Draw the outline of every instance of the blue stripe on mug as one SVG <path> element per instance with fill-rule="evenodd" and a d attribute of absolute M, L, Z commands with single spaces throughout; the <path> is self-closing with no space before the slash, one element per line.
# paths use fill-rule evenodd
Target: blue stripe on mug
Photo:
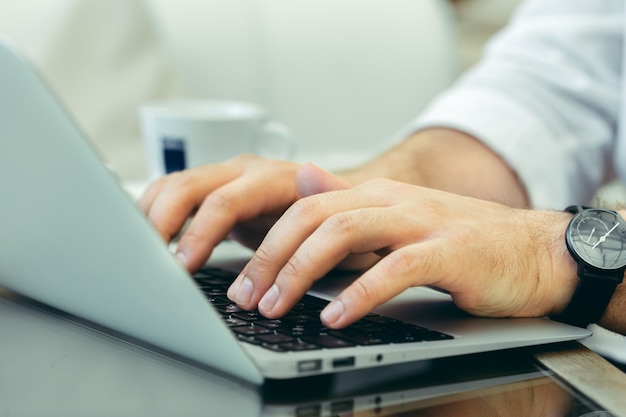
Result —
<path fill-rule="evenodd" d="M 169 174 L 169 173 L 186 169 L 186 164 L 185 143 L 183 138 L 162 137 L 162 145 L 164 162 L 165 172 Z"/>

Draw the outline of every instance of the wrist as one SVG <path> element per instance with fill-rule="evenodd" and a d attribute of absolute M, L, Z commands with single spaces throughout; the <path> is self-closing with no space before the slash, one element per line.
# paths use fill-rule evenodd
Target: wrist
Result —
<path fill-rule="evenodd" d="M 514 239 L 517 244 L 513 246 L 512 263 L 519 257 L 520 269 L 518 276 L 519 282 L 514 282 L 514 287 L 525 288 L 522 292 L 525 298 L 524 303 L 520 305 L 514 315 L 518 317 L 537 317 L 550 316 L 562 312 L 568 305 L 577 285 L 577 266 L 567 249 L 564 236 L 572 215 L 567 212 L 535 210 L 520 210 L 519 223 L 512 226 L 521 231 Z"/>
<path fill-rule="evenodd" d="M 578 275 L 578 265 L 567 248 L 565 237 L 567 228 L 573 216 L 569 213 L 563 212 L 556 212 L 556 218 L 554 222 L 551 234 L 552 238 L 550 245 L 549 255 L 551 263 L 552 276 L 551 285 L 549 289 L 550 294 L 546 297 L 549 299 L 546 315 L 557 315 L 565 311 L 571 300 L 575 292 L 579 280 Z"/>

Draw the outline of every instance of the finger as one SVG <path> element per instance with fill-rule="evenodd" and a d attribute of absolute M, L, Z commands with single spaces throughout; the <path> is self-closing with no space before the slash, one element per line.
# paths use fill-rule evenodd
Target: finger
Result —
<path fill-rule="evenodd" d="M 397 239 L 397 227 L 394 227 L 394 220 L 390 209 L 384 208 L 366 208 L 337 213 L 332 215 L 319 226 L 298 248 L 279 272 L 272 286 L 259 302 L 258 307 L 262 314 L 272 318 L 284 315 L 302 296 L 312 285 L 315 281 L 324 276 L 335 266 L 350 255 L 358 255 L 370 253 L 393 244 Z"/>
<path fill-rule="evenodd" d="M 383 207 L 392 203 L 397 193 L 391 193 L 377 181 L 369 185 L 364 185 L 346 190 L 329 192 L 312 196 L 298 200 L 285 212 L 268 233 L 262 243 L 257 250 L 238 278 L 234 281 L 228 292 L 228 296 L 241 307 L 247 309 L 257 308 L 259 300 L 272 285 L 281 269 L 285 266 L 296 251 L 302 244 L 327 218 L 336 213 L 358 209 L 362 207 Z M 307 263 L 298 267 L 299 279 L 310 279 L 311 274 L 305 269 L 311 265 Z M 239 289 L 245 290 L 239 295 Z M 330 237 L 331 242 L 335 237 Z M 245 282 L 245 286 L 240 285 Z"/>
<path fill-rule="evenodd" d="M 346 189 L 350 187 L 350 185 L 342 179 L 312 164 L 308 163 L 303 165 L 299 170 L 296 177 L 296 186 L 299 195 L 303 197 L 310 196 L 318 193 Z"/>
<path fill-rule="evenodd" d="M 204 264 L 210 255 L 214 247 L 222 241 L 238 223 L 246 222 L 268 213 L 273 213 L 290 205 L 296 198 L 295 186 L 293 180 L 297 166 L 290 164 L 275 165 L 272 169 L 260 169 L 244 174 L 214 191 L 207 196 L 199 207 L 187 229 L 180 238 L 177 249 L 177 256 L 189 270 L 195 270 Z"/>
<path fill-rule="evenodd" d="M 429 241 L 427 242 L 406 246 L 389 254 L 350 285 L 325 307 L 320 316 L 323 323 L 330 328 L 339 328 L 346 327 L 364 316 L 381 304 L 388 301 L 410 287 L 425 285 L 437 285 L 446 274 L 447 265 L 444 261 L 445 257 L 439 255 L 439 245 L 435 242 Z"/>
<path fill-rule="evenodd" d="M 228 292 L 228 296 L 242 308 L 253 309 L 257 307 L 259 299 L 268 290 L 281 269 L 301 244 L 332 212 L 331 206 L 339 211 L 351 208 L 351 204 L 356 204 L 355 198 L 345 198 L 344 194 L 350 194 L 350 190 L 344 191 L 327 193 L 298 200 L 287 210 L 270 230 L 240 275 L 233 283 Z M 245 286 L 239 286 L 245 282 Z M 239 293 L 240 289 L 245 291 Z"/>
<path fill-rule="evenodd" d="M 144 213 L 148 213 L 154 201 L 158 195 L 163 185 L 164 177 L 151 183 L 140 197 L 137 202 L 137 204 Z"/>
<path fill-rule="evenodd" d="M 350 184 L 346 181 L 312 164 L 309 163 L 302 166 L 298 173 L 296 180 L 296 186 L 299 195 L 303 197 L 325 192 L 350 188 Z M 364 254 L 366 255 L 353 256 L 342 261 L 338 267 L 348 270 L 361 270 L 372 265 L 379 260 L 379 256 L 372 254 Z"/>
<path fill-rule="evenodd" d="M 177 235 L 187 219 L 204 199 L 205 195 L 218 185 L 204 179 L 209 169 L 204 167 L 200 169 L 195 169 L 171 174 L 153 188 L 146 197 L 146 201 L 152 199 L 146 214 L 155 228 L 167 242 Z"/>
<path fill-rule="evenodd" d="M 210 192 L 240 175 L 248 165 L 256 162 L 259 158 L 243 155 L 219 164 L 210 164 L 170 174 L 158 180 L 150 187 L 142 198 L 141 204 L 153 225 L 167 242 L 177 235 L 187 220 Z"/>

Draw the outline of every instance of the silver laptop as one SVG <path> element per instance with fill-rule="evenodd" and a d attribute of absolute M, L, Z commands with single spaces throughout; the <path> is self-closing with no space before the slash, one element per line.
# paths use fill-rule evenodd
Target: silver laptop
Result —
<path fill-rule="evenodd" d="M 277 343 L 252 342 L 248 335 L 234 332 L 229 314 L 212 306 L 196 280 L 177 263 L 160 237 L 102 162 L 88 141 L 33 69 L 6 40 L 0 43 L 0 286 L 49 305 L 175 356 L 256 384 L 261 384 L 267 379 L 285 379 L 457 355 L 578 339 L 591 335 L 589 331 L 543 319 L 483 319 L 470 317 L 455 308 L 448 295 L 428 288 L 412 288 L 378 309 L 376 313 L 407 321 L 441 336 L 422 341 L 385 344 L 352 342 L 316 348 L 304 337 L 296 337 L 289 346 L 306 344 L 306 349 L 277 349 Z M 322 280 L 315 288 L 316 295 L 330 299 L 346 277 Z"/>

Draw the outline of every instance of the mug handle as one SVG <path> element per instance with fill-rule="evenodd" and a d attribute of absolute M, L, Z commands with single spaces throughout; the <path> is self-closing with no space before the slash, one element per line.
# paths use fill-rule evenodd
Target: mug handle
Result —
<path fill-rule="evenodd" d="M 279 159 L 283 159 L 287 160 L 293 158 L 295 147 L 295 143 L 292 132 L 286 125 L 277 122 L 269 121 L 264 123 L 259 131 L 259 135 L 255 143 L 255 153 L 266 158 Z"/>

